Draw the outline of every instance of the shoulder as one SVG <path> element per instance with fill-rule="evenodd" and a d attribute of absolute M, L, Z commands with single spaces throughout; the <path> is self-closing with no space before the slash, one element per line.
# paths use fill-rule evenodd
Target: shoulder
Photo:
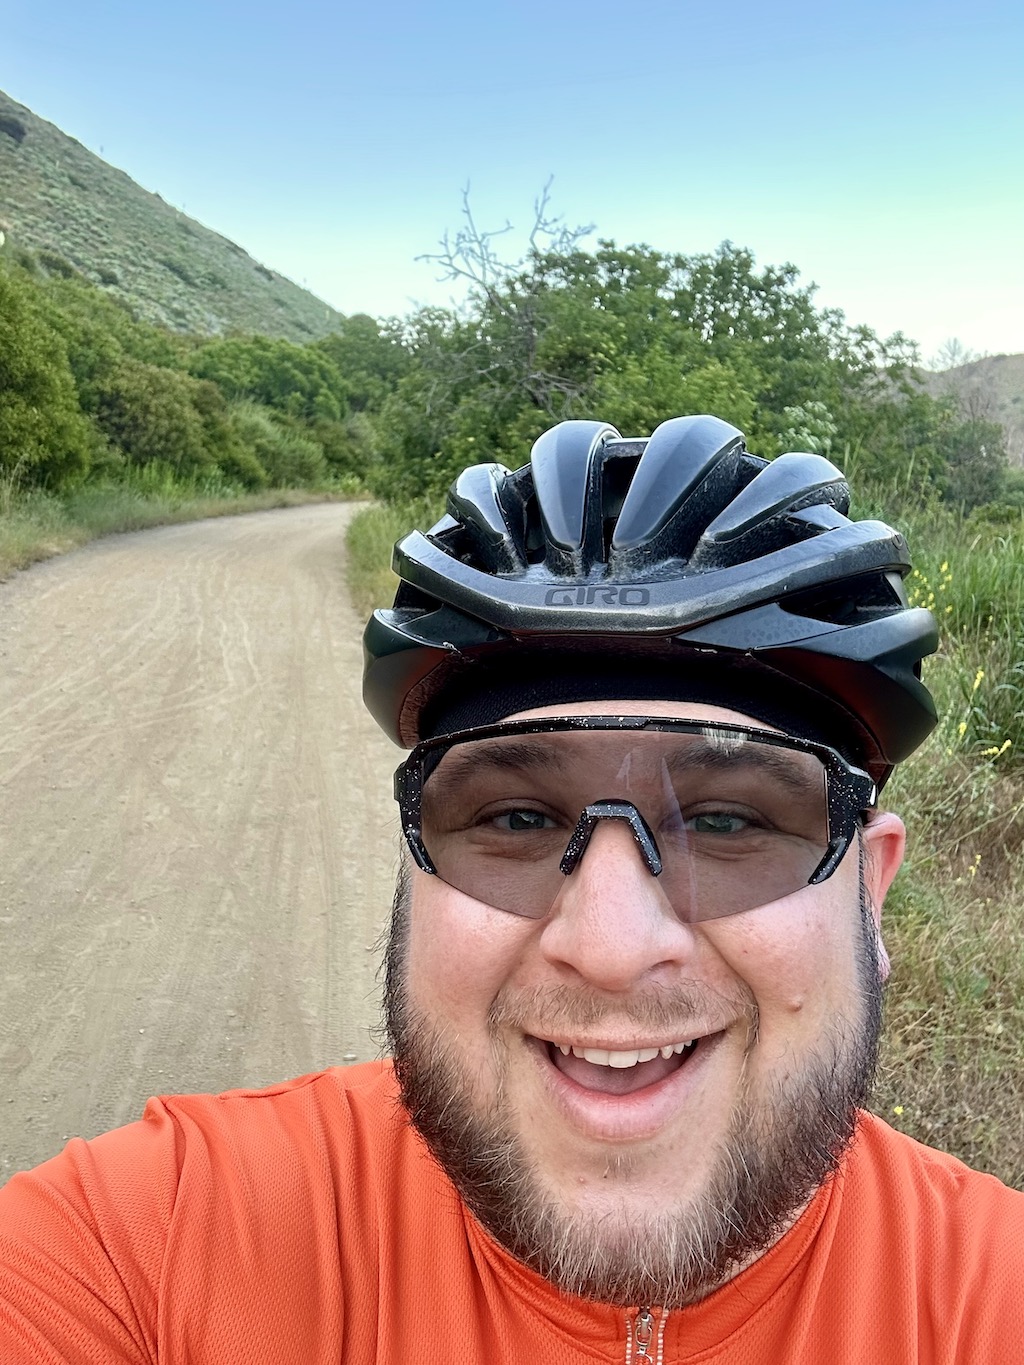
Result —
<path fill-rule="evenodd" d="M 182 1183 L 212 1203 L 237 1206 L 236 1186 L 250 1210 L 292 1208 L 297 1214 L 288 1221 L 297 1223 L 305 1206 L 348 1209 L 349 1220 L 365 1207 L 377 1188 L 388 1188 L 401 1178 L 402 1168 L 412 1165 L 423 1179 L 423 1150 L 401 1103 L 390 1062 L 375 1062 L 346 1068 L 335 1068 L 260 1090 L 236 1090 L 214 1095 L 179 1095 L 150 1100 L 143 1121 L 169 1123 L 173 1129 Z"/>
<path fill-rule="evenodd" d="M 854 1187 L 867 1197 L 886 1198 L 899 1194 L 902 1205 L 912 1207 L 921 1218 L 958 1219 L 987 1216 L 998 1212 L 1019 1230 L 1024 1220 L 1024 1193 L 1007 1187 L 994 1176 L 974 1170 L 949 1154 L 927 1146 L 893 1129 L 878 1117 L 865 1113 L 860 1120 L 848 1163 L 848 1172 Z"/>
<path fill-rule="evenodd" d="M 158 1096 L 148 1101 L 142 1122 L 159 1121 L 166 1115 L 186 1142 L 190 1135 L 204 1133 L 208 1143 L 233 1133 L 232 1144 L 287 1143 L 295 1146 L 314 1140 L 321 1131 L 342 1132 L 362 1124 L 399 1124 L 399 1103 L 391 1063 L 378 1061 L 345 1068 L 332 1068 L 268 1087 L 232 1090 L 215 1094 L 186 1094 Z"/>
<path fill-rule="evenodd" d="M 14 1177 L 0 1192 L 0 1349 L 2 1359 L 36 1359 L 23 1345 L 34 1332 L 73 1331 L 95 1348 L 94 1359 L 154 1359 L 161 1320 L 235 1322 L 248 1315 L 270 1342 L 298 1303 L 310 1322 L 323 1324 L 328 1301 L 339 1314 L 338 1291 L 350 1260 L 359 1268 L 373 1260 L 378 1210 L 395 1172 L 415 1170 L 408 1184 L 420 1209 L 431 1198 L 434 1167 L 420 1158 L 387 1063 L 321 1072 L 263 1090 L 237 1090 L 218 1095 L 164 1096 L 150 1100 L 140 1121 L 87 1142 L 76 1139 L 50 1162 Z"/>
<path fill-rule="evenodd" d="M 277 1179 L 346 1145 L 373 1131 L 367 1149 L 379 1154 L 408 1130 L 389 1063 L 377 1062 L 349 1068 L 336 1068 L 258 1090 L 237 1090 L 216 1094 L 168 1095 L 150 1098 L 140 1120 L 87 1141 L 74 1138 L 61 1153 L 33 1170 L 15 1175 L 0 1192 L 6 1230 L 23 1218 L 39 1227 L 42 1209 L 76 1207 L 102 1235 L 104 1222 L 115 1218 L 166 1231 L 173 1217 L 181 1215 L 179 1190 L 187 1184 L 193 1204 L 216 1199 L 237 1182 L 253 1194 L 272 1176 Z"/>
<path fill-rule="evenodd" d="M 841 1219 L 835 1247 L 841 1261 L 872 1262 L 878 1292 L 893 1298 L 900 1287 L 917 1299 L 920 1322 L 932 1322 L 943 1339 L 970 1342 L 1002 1341 L 1008 1319 L 1021 1318 L 1024 1301 L 1024 1194 L 942 1152 L 923 1145 L 894 1130 L 878 1118 L 864 1114 L 841 1174 Z M 979 1358 L 1004 1359 L 999 1353 Z"/>

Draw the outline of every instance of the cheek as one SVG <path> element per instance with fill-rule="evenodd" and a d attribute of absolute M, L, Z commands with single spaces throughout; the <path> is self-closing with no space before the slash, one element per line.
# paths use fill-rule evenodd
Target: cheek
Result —
<path fill-rule="evenodd" d="M 792 896 L 744 915 L 717 922 L 716 947 L 749 988 L 757 1003 L 763 1035 L 768 1028 L 818 1029 L 838 1012 L 847 1012 L 859 998 L 858 976 L 859 908 L 855 896 L 823 894 L 824 888 L 808 888 Z"/>
<path fill-rule="evenodd" d="M 408 989 L 413 1002 L 431 1015 L 449 1021 L 459 1032 L 484 1021 L 494 998 L 513 975 L 522 951 L 522 942 L 532 923 L 491 909 L 451 889 L 438 879 L 418 872 L 412 888 L 407 964 Z"/>

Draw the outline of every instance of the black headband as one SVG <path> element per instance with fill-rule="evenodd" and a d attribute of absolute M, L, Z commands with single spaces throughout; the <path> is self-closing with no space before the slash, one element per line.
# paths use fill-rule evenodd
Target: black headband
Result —
<path fill-rule="evenodd" d="M 826 699 L 763 669 L 746 667 L 740 658 L 730 665 L 719 660 L 711 665 L 689 660 L 685 663 L 637 657 L 634 662 L 583 656 L 570 658 L 537 655 L 526 665 L 506 659 L 504 669 L 480 664 L 457 675 L 423 713 L 420 737 L 428 738 L 495 723 L 523 711 L 581 702 L 646 701 L 715 705 L 748 716 L 784 733 L 834 747 L 853 764 L 864 764 L 862 749 L 848 718 Z"/>

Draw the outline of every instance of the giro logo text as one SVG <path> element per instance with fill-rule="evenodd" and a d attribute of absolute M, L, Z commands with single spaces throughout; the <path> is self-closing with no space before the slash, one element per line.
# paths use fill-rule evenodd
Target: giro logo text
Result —
<path fill-rule="evenodd" d="M 648 605 L 650 598 L 649 590 L 641 587 L 621 586 L 602 584 L 591 584 L 574 588 L 555 588 L 548 590 L 545 596 L 545 605 L 554 606 L 622 606 L 635 607 Z"/>

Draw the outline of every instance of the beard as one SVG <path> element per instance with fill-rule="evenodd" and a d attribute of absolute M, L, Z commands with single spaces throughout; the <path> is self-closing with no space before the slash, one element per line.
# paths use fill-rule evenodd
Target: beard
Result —
<path fill-rule="evenodd" d="M 874 1076 L 881 1025 L 883 985 L 875 929 L 862 885 L 858 962 L 859 1017 L 834 1023 L 797 1074 L 755 1088 L 746 1080 L 735 1105 L 731 1124 L 701 1189 L 661 1213 L 638 1208 L 624 1189 L 619 1206 L 600 1213 L 569 1208 L 546 1192 L 543 1172 L 524 1150 L 503 1097 L 500 1068 L 494 1095 L 486 1103 L 474 1098 L 474 1081 L 442 1025 L 417 1009 L 410 999 L 406 969 L 410 905 L 408 877 L 402 869 L 385 955 L 384 1019 L 403 1102 L 416 1129 L 477 1220 L 508 1253 L 566 1293 L 623 1307 L 681 1307 L 706 1297 L 778 1240 L 818 1189 L 833 1174 L 851 1138 Z M 580 1025 L 597 1021 L 604 1009 L 591 993 L 556 991 L 547 996 L 550 1012 Z M 639 1023 L 675 1019 L 700 992 L 695 988 L 666 997 L 638 999 L 630 1012 Z M 498 998 L 488 1019 L 493 1040 L 499 1024 L 515 1021 L 516 1005 Z M 757 1039 L 756 1007 L 750 1002 L 748 1056 Z M 611 1159 L 609 1175 L 628 1174 L 628 1158 Z"/>

